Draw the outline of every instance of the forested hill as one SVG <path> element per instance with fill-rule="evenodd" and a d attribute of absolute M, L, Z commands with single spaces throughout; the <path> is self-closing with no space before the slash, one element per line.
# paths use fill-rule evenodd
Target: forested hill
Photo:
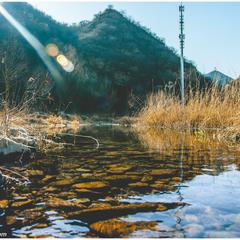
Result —
<path fill-rule="evenodd" d="M 175 51 L 167 46 L 164 41 L 148 30 L 119 12 L 111 8 L 107 8 L 104 12 L 96 14 L 92 21 L 83 21 L 78 24 L 69 26 L 57 22 L 50 17 L 35 9 L 31 5 L 24 3 L 4 3 L 4 7 L 44 45 L 51 43 L 56 44 L 62 53 L 68 57 L 74 64 L 74 72 L 66 73 L 57 66 L 63 77 L 62 83 L 56 82 L 50 78 L 50 83 L 45 85 L 52 91 L 43 101 L 45 106 L 54 107 L 54 109 L 63 110 L 68 105 L 68 111 L 87 112 L 110 112 L 125 113 L 132 107 L 136 107 L 134 99 L 139 98 L 143 100 L 149 92 L 163 88 L 178 90 L 179 58 Z M 0 15 L 0 54 L 5 54 L 9 57 L 9 61 L 14 58 L 14 72 L 11 81 L 16 81 L 19 87 L 18 96 L 14 102 L 18 102 L 26 87 L 26 80 L 30 77 L 45 81 L 47 70 L 34 50 L 23 38 L 4 18 Z M 191 79 L 192 84 L 201 81 L 201 76 L 192 63 L 186 63 L 187 80 Z M 1 91 L 4 91 L 4 84 L 1 84 Z M 13 57 L 17 51 L 17 56 Z"/>

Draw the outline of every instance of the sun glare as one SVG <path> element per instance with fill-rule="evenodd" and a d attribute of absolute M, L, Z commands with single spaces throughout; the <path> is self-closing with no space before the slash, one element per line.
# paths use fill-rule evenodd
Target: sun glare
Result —
<path fill-rule="evenodd" d="M 49 56 L 53 57 L 57 57 L 56 58 L 57 61 L 66 72 L 71 72 L 74 70 L 74 66 L 72 62 L 65 57 L 64 55 L 60 54 L 59 55 L 59 50 L 56 44 L 51 43 L 44 47 L 38 39 L 33 35 L 23 26 L 0 4 L 0 12 L 7 21 L 20 33 L 35 50 L 46 66 L 54 78 L 54 79 L 58 80 L 62 80 L 62 76 L 61 75 Z"/>
<path fill-rule="evenodd" d="M 74 70 L 74 66 L 72 62 L 68 59 L 67 58 L 67 57 L 62 54 L 61 54 L 57 56 L 56 59 L 57 61 L 66 72 L 72 72 Z"/>
<path fill-rule="evenodd" d="M 51 43 L 47 45 L 46 48 L 46 52 L 47 52 L 49 56 L 55 57 L 59 54 L 59 50 L 56 44 Z"/>

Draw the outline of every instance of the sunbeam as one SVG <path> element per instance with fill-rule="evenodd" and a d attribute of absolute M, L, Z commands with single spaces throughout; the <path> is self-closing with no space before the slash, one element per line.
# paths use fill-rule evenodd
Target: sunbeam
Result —
<path fill-rule="evenodd" d="M 45 48 L 35 36 L 33 35 L 12 16 L 1 4 L 0 7 L 0 12 L 7 21 L 20 33 L 35 50 L 46 66 L 52 75 L 54 79 L 59 81 L 62 80 L 62 77 L 57 69 L 53 64 L 49 56 L 46 54 L 45 49 Z"/>

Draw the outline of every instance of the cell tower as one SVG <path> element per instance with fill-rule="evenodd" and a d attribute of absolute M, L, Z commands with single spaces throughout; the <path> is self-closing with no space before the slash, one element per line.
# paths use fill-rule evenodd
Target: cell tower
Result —
<path fill-rule="evenodd" d="M 181 53 L 180 60 L 180 68 L 181 76 L 180 74 L 181 82 L 181 99 L 182 105 L 185 105 L 185 88 L 184 71 L 184 57 L 183 53 L 184 45 L 185 34 L 183 33 L 184 25 L 184 15 L 183 17 L 184 7 L 182 3 L 181 3 L 179 7 L 180 17 L 180 22 L 179 20 L 180 26 L 180 32 L 179 36 L 180 42 L 180 49 Z"/>

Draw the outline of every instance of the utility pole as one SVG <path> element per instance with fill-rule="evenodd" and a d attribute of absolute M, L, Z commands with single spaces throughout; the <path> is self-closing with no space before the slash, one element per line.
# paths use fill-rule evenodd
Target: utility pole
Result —
<path fill-rule="evenodd" d="M 179 24 L 180 22 L 180 32 L 179 36 L 180 42 L 180 49 L 181 53 L 180 60 L 180 69 L 181 87 L 181 101 L 182 105 L 185 105 L 185 88 L 184 71 L 184 57 L 183 53 L 184 45 L 185 34 L 183 33 L 184 25 L 184 15 L 183 17 L 184 7 L 182 3 L 181 3 L 179 7 L 180 17 Z"/>

